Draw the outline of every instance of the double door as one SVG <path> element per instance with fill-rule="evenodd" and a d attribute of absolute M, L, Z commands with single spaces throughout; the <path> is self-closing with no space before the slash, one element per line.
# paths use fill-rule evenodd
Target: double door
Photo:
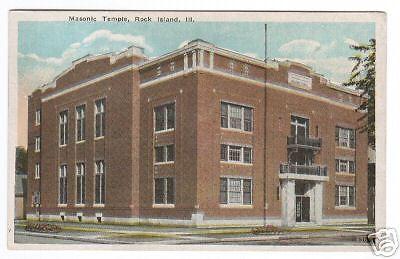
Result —
<path fill-rule="evenodd" d="M 296 222 L 310 222 L 310 197 L 299 195 L 297 195 L 296 198 Z"/>

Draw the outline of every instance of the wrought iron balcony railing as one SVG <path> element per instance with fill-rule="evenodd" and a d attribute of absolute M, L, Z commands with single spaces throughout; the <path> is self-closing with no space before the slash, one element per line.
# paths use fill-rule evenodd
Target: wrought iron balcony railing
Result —
<path fill-rule="evenodd" d="M 328 166 L 318 165 L 292 165 L 285 163 L 280 165 L 280 173 L 284 173 L 299 174 L 304 175 L 323 176 L 328 176 L 327 167 Z"/>
<path fill-rule="evenodd" d="M 317 149 L 321 148 L 322 139 L 321 138 L 317 138 L 301 136 L 288 136 L 287 139 L 287 145 L 290 146 L 301 146 L 313 148 L 317 148 Z"/>

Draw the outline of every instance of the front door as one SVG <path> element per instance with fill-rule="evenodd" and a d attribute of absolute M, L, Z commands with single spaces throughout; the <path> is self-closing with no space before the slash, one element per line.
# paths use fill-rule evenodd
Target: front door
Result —
<path fill-rule="evenodd" d="M 296 196 L 296 222 L 310 222 L 310 197 L 304 196 Z"/>

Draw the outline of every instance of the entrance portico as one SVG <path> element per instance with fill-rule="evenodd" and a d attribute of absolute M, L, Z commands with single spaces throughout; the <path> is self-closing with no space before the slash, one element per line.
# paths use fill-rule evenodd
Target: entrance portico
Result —
<path fill-rule="evenodd" d="M 318 225 L 322 223 L 323 181 L 327 181 L 327 177 L 323 175 L 323 179 L 303 179 L 309 177 L 297 177 L 301 179 L 297 179 L 294 177 L 289 178 L 288 175 L 285 176 L 281 174 L 282 210 L 282 224 L 285 226 L 293 226 L 301 224 L 306 224 L 310 223 Z"/>

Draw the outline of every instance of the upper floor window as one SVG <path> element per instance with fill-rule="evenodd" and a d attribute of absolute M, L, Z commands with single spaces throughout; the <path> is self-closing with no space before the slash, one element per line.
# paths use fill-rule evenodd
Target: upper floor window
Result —
<path fill-rule="evenodd" d="M 95 165 L 96 169 L 95 176 L 95 204 L 104 204 L 105 202 L 105 165 L 103 160 L 98 160 L 100 161 L 96 161 Z"/>
<path fill-rule="evenodd" d="M 335 194 L 335 206 L 354 207 L 355 205 L 355 187 L 353 186 L 346 186 L 336 185 Z"/>
<path fill-rule="evenodd" d="M 154 179 L 154 195 L 155 193 L 154 199 L 154 203 L 157 204 L 174 204 L 175 202 L 175 193 L 174 178 L 169 177 L 167 178 L 158 178 Z"/>
<path fill-rule="evenodd" d="M 174 145 L 172 144 L 168 145 L 158 146 L 155 147 L 155 163 L 161 163 L 174 162 Z"/>
<path fill-rule="evenodd" d="M 305 118 L 297 116 L 291 116 L 291 136 L 296 137 L 304 138 L 309 136 L 309 120 Z"/>
<path fill-rule="evenodd" d="M 67 204 L 67 165 L 61 165 L 59 169 L 59 204 Z"/>
<path fill-rule="evenodd" d="M 77 107 L 76 108 L 76 141 L 81 141 L 85 140 L 85 105 L 81 105 Z"/>
<path fill-rule="evenodd" d="M 40 179 L 40 163 L 36 163 L 35 166 L 35 179 Z"/>
<path fill-rule="evenodd" d="M 350 160 L 338 159 L 335 160 L 336 166 L 336 172 L 347 173 L 355 174 L 355 162 Z"/>
<path fill-rule="evenodd" d="M 242 71 L 240 72 L 242 72 L 242 76 L 248 77 L 249 75 L 249 66 L 246 64 L 245 63 L 242 67 Z"/>
<path fill-rule="evenodd" d="M 233 145 L 221 144 L 221 161 L 244 163 L 252 164 L 252 148 L 250 147 L 246 147 Z"/>
<path fill-rule="evenodd" d="M 253 128 L 253 109 L 248 107 L 243 106 L 224 102 L 221 102 L 221 128 L 228 128 L 237 129 L 245 131 L 251 132 Z"/>
<path fill-rule="evenodd" d="M 105 135 L 105 98 L 95 101 L 95 138 L 102 137 Z"/>
<path fill-rule="evenodd" d="M 59 115 L 59 142 L 60 146 L 65 145 L 68 143 L 68 111 L 61 111 Z"/>
<path fill-rule="evenodd" d="M 39 108 L 37 111 L 36 109 L 35 116 L 35 124 L 36 126 L 40 125 L 41 121 L 41 111 Z"/>
<path fill-rule="evenodd" d="M 158 66 L 156 70 L 156 74 L 157 78 L 159 75 L 160 77 L 162 73 L 161 66 Z"/>
<path fill-rule="evenodd" d="M 252 179 L 232 178 L 224 178 L 226 177 L 220 179 L 220 204 L 231 204 L 248 205 L 252 204 Z"/>
<path fill-rule="evenodd" d="M 85 164 L 83 163 L 77 163 L 76 166 L 76 204 L 84 204 L 85 202 Z"/>
<path fill-rule="evenodd" d="M 160 106 L 154 108 L 155 122 L 155 132 L 170 130 L 173 130 L 175 126 L 175 103 L 172 103 Z"/>
<path fill-rule="evenodd" d="M 351 148 L 355 148 L 355 130 L 353 129 L 338 127 L 336 127 L 335 137 L 336 143 L 337 146 Z"/>
<path fill-rule="evenodd" d="M 40 136 L 36 136 L 38 137 L 35 137 L 35 152 L 40 152 L 41 146 L 41 140 Z"/>

